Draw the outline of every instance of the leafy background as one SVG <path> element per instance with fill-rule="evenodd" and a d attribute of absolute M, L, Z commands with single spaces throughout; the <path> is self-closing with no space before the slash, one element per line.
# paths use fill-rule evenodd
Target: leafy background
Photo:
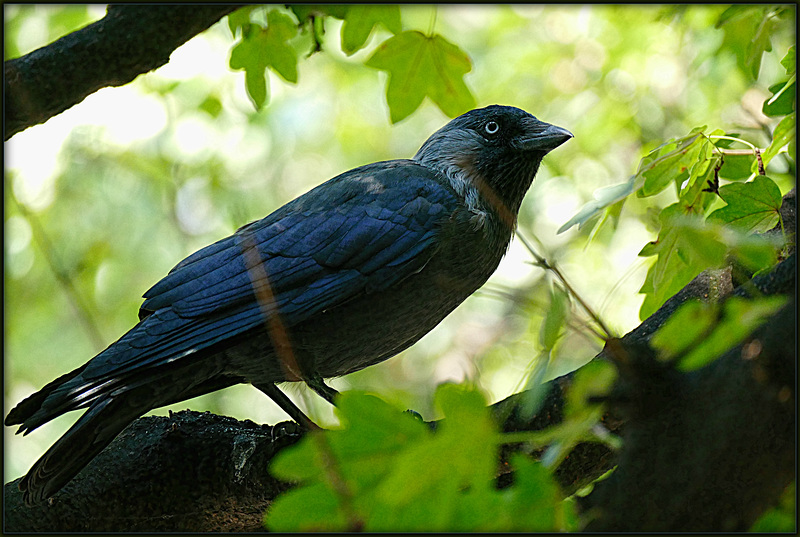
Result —
<path fill-rule="evenodd" d="M 135 324 L 141 294 L 185 256 L 341 172 L 367 162 L 412 156 L 422 142 L 450 118 L 474 106 L 512 104 L 575 133 L 575 138 L 548 156 L 521 208 L 520 229 L 549 260 L 555 260 L 581 296 L 614 332 L 625 333 L 702 269 L 719 264 L 730 249 L 754 271 L 774 261 L 775 249 L 752 244 L 729 223 L 753 232 L 774 225 L 781 194 L 794 187 L 794 9 L 786 6 L 410 6 L 249 7 L 239 10 L 173 53 L 170 63 L 122 88 L 105 88 L 59 116 L 14 136 L 5 146 L 5 398 L 6 410 L 47 382 L 84 362 Z M 562 292 L 542 284 L 551 280 L 520 241 L 514 242 L 495 277 L 435 330 L 402 356 L 333 382 L 336 388 L 370 391 L 399 408 L 413 408 L 429 420 L 445 414 L 439 383 L 466 380 L 478 391 L 462 394 L 466 407 L 476 409 L 474 396 L 491 403 L 534 383 L 574 369 L 594 356 L 603 342 L 585 336 L 588 319 L 569 306 Z M 18 57 L 104 15 L 103 6 L 14 6 L 5 6 L 5 58 Z M 284 419 L 282 413 L 253 388 L 240 386 L 177 405 L 270 423 Z M 6 481 L 20 475 L 76 418 L 68 415 L 22 439 L 6 429 Z M 289 390 L 319 423 L 334 424 L 338 419 L 325 403 L 298 386 Z M 753 180 L 757 165 L 751 147 L 762 148 L 766 175 Z M 719 197 L 704 190 L 717 174 L 722 181 Z M 566 508 L 549 527 L 570 527 Z M 713 214 L 705 228 L 683 217 Z M 532 489 L 545 487 L 531 469 Z M 719 160 L 720 148 L 736 151 Z M 690 320 L 709 313 L 684 312 Z"/>

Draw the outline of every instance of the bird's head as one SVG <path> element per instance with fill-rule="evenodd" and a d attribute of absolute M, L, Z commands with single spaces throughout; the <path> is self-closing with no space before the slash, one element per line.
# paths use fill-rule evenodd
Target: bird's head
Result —
<path fill-rule="evenodd" d="M 468 204 L 476 203 L 495 212 L 502 220 L 513 227 L 523 198 L 530 186 L 545 154 L 572 138 L 572 134 L 565 129 L 543 122 L 521 109 L 507 106 L 493 105 L 485 108 L 472 110 L 454 119 L 431 136 L 415 155 L 414 160 L 445 173 L 455 188 L 466 196 Z M 471 195 L 481 198 L 470 200 Z"/>

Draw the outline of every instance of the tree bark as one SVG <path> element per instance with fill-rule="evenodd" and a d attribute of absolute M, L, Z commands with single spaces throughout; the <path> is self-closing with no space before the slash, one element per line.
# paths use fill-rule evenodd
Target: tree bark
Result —
<path fill-rule="evenodd" d="M 795 414 L 795 362 L 796 304 L 793 296 L 791 302 L 740 345 L 700 370 L 681 375 L 645 352 L 631 355 L 634 371 L 623 374 L 616 388 L 616 410 L 626 417 L 621 451 L 616 470 L 609 478 L 597 484 L 593 493 L 584 499 L 582 508 L 592 518 L 586 530 L 603 532 L 718 532 L 747 531 L 764 511 L 777 503 L 779 496 L 795 476 L 796 447 Z"/>
<path fill-rule="evenodd" d="M 125 85 L 138 76 L 166 64 L 175 49 L 240 6 L 231 4 L 209 5 L 110 5 L 104 18 L 24 56 L 6 61 L 4 67 L 5 79 L 4 140 L 29 127 L 43 122 L 80 102 L 87 96 L 104 87 Z"/>

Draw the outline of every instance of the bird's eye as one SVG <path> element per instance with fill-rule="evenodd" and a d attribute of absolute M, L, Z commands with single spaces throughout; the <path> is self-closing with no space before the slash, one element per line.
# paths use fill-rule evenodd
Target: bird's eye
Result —
<path fill-rule="evenodd" d="M 491 121 L 486 124 L 484 129 L 487 134 L 492 135 L 496 134 L 499 130 L 499 126 L 497 122 L 493 121 Z"/>

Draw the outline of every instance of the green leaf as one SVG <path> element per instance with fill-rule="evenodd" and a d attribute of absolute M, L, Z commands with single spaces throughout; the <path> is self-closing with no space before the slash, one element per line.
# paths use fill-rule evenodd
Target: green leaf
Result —
<path fill-rule="evenodd" d="M 760 5 L 735 5 L 725 10 L 718 20 L 717 27 L 723 29 L 725 35 L 719 50 L 730 50 L 736 55 L 737 64 L 744 74 L 752 80 L 756 80 L 760 69 L 762 55 L 765 50 L 771 50 L 771 45 L 769 41 L 769 33 L 771 25 L 771 19 L 768 7 Z"/>
<path fill-rule="evenodd" d="M 709 218 L 704 225 L 700 219 L 682 215 L 678 204 L 673 204 L 663 210 L 660 216 L 662 227 L 657 241 L 648 244 L 640 252 L 640 257 L 658 255 L 656 262 L 650 267 L 640 291 L 646 296 L 639 313 L 642 319 L 648 317 L 670 297 L 703 270 L 720 266 L 725 263 L 728 255 L 732 255 L 749 270 L 758 271 L 774 265 L 777 251 L 781 246 L 781 237 L 755 236 L 747 233 L 740 228 L 720 225 L 718 220 Z"/>
<path fill-rule="evenodd" d="M 678 368 L 683 371 L 690 371 L 706 365 L 746 339 L 751 333 L 779 310 L 786 302 L 786 297 L 772 296 L 758 299 L 746 299 L 739 297 L 731 297 L 722 305 L 715 303 L 705 303 L 698 300 L 689 301 L 680 306 L 653 336 L 650 343 L 660 352 L 660 359 L 671 360 L 681 356 Z"/>
<path fill-rule="evenodd" d="M 328 440 L 330 449 L 345 460 L 361 459 L 361 463 L 355 466 L 345 465 L 341 470 L 346 473 L 355 472 L 353 477 L 371 479 L 371 474 L 383 467 L 390 453 L 401 448 L 409 442 L 418 441 L 429 433 L 426 426 L 408 413 L 402 412 L 374 396 L 349 390 L 341 394 L 337 401 L 336 411 L 342 423 L 342 429 L 330 430 L 323 433 Z M 291 448 L 282 451 L 272 462 L 270 470 L 278 478 L 289 481 L 322 479 L 327 462 L 321 457 L 313 433 Z"/>
<path fill-rule="evenodd" d="M 577 370 L 567 395 L 564 412 L 565 419 L 561 424 L 550 427 L 546 431 L 549 435 L 548 445 L 540 461 L 549 468 L 557 468 L 574 446 L 583 441 L 607 443 L 617 448 L 619 443 L 617 438 L 610 435 L 600 438 L 594 431 L 604 412 L 603 405 L 588 401 L 590 397 L 607 395 L 617 377 L 617 370 L 609 361 L 593 360 Z"/>
<path fill-rule="evenodd" d="M 717 136 L 727 136 L 731 138 L 739 138 L 741 134 L 732 132 L 726 132 L 722 129 L 715 129 L 707 134 L 710 138 Z M 713 141 L 714 146 L 718 148 L 729 148 L 736 142 L 733 140 L 725 138 L 720 138 Z"/>
<path fill-rule="evenodd" d="M 786 69 L 786 74 L 790 76 L 796 74 L 796 45 L 791 45 L 788 50 L 787 53 L 781 61 L 781 65 Z"/>
<path fill-rule="evenodd" d="M 761 61 L 764 53 L 772 50 L 770 35 L 772 24 L 772 18 L 769 13 L 765 13 L 747 49 L 747 54 L 745 60 L 745 65 L 749 67 L 752 78 L 757 80 L 760 71 Z"/>
<path fill-rule="evenodd" d="M 649 269 L 640 292 L 646 295 L 639 314 L 642 319 L 648 317 L 670 297 L 678 291 L 698 274 L 710 266 L 721 264 L 724 259 L 725 247 L 712 237 L 696 229 L 698 219 L 686 216 L 681 205 L 677 203 L 669 206 L 662 210 L 659 216 L 661 227 L 657 240 L 645 246 L 638 255 L 644 257 L 658 255 L 656 261 Z"/>
<path fill-rule="evenodd" d="M 598 405 L 589 403 L 590 398 L 603 396 L 608 393 L 617 377 L 617 370 L 609 361 L 594 359 L 576 371 L 570 389 L 567 394 L 567 399 L 565 407 L 565 415 L 569 418 L 581 417 L 589 413 L 599 418 L 602 412 Z"/>
<path fill-rule="evenodd" d="M 692 166 L 687 183 L 680 193 L 679 197 L 685 213 L 703 216 L 706 210 L 715 198 L 713 193 L 704 191 L 708 186 L 709 182 L 713 182 L 716 170 L 721 160 L 720 156 L 716 155 L 703 157 L 703 152 L 706 156 L 711 154 L 712 143 L 705 145 L 699 156 L 700 159 Z"/>
<path fill-rule="evenodd" d="M 671 316 L 653 335 L 650 342 L 654 349 L 658 351 L 661 358 L 668 359 L 678 355 L 697 343 L 711 331 L 718 319 L 719 309 L 716 303 L 709 303 L 698 300 L 691 300 L 680 306 Z"/>
<path fill-rule="evenodd" d="M 257 110 L 265 104 L 268 96 L 266 70 L 269 66 L 289 82 L 297 83 L 297 59 L 296 52 L 287 42 L 297 35 L 297 28 L 292 18 L 276 10 L 272 10 L 267 14 L 268 27 L 265 29 L 255 23 L 242 27 L 242 39 L 232 48 L 229 64 L 233 70 L 245 70 L 245 79 L 247 92 Z"/>
<path fill-rule="evenodd" d="M 458 428 L 464 426 L 478 426 L 485 430 L 493 430 L 494 426 L 487 412 L 487 402 L 485 397 L 477 388 L 467 385 L 447 383 L 438 386 L 434 402 L 448 419 L 442 424 L 444 432 L 453 427 Z"/>
<path fill-rule="evenodd" d="M 646 197 L 654 195 L 660 192 L 673 182 L 679 186 L 688 176 L 691 168 L 698 160 L 702 151 L 706 150 L 710 143 L 702 134 L 705 126 L 695 129 L 687 135 L 680 138 L 671 140 L 660 146 L 647 155 L 641 162 L 635 178 L 637 185 L 643 181 L 638 193 L 639 197 Z"/>
<path fill-rule="evenodd" d="M 389 72 L 386 96 L 392 122 L 396 123 L 414 112 L 427 95 L 448 117 L 455 117 L 473 108 L 475 104 L 475 100 L 463 80 L 463 76 L 472 69 L 469 57 L 459 48 L 438 35 L 429 37 L 417 31 L 404 31 L 382 43 L 366 63 L 367 66 Z"/>
<path fill-rule="evenodd" d="M 708 268 L 722 265 L 727 251 L 726 244 L 719 237 L 715 230 L 705 226 L 693 225 L 686 220 L 682 225 L 677 225 L 677 230 L 681 235 L 678 245 L 678 256 L 688 265 L 695 265 L 695 269 L 699 272 Z"/>
<path fill-rule="evenodd" d="M 223 110 L 223 106 L 222 103 L 218 97 L 214 95 L 208 95 L 204 101 L 199 105 L 199 109 L 202 110 L 208 114 L 213 118 L 217 118 Z"/>
<path fill-rule="evenodd" d="M 516 473 L 513 485 L 502 490 L 494 488 L 497 451 L 504 438 L 497 430 L 484 396 L 472 386 L 445 384 L 436 389 L 435 403 L 446 415 L 434 434 L 425 424 L 371 396 L 355 392 L 343 392 L 337 402 L 337 412 L 341 419 L 341 428 L 309 434 L 296 445 L 283 450 L 273 461 L 270 470 L 281 479 L 298 482 L 293 489 L 278 496 L 265 516 L 265 525 L 272 531 L 345 531 L 359 529 L 370 532 L 385 531 L 547 531 L 571 529 L 575 516 L 562 500 L 558 488 L 549 472 L 540 464 L 525 457 L 511 459 Z"/>
<path fill-rule="evenodd" d="M 769 90 L 773 95 L 762 104 L 762 112 L 766 115 L 772 117 L 788 115 L 795 111 L 795 85 L 796 79 L 793 75 L 790 80 L 776 84 L 770 87 Z"/>
<path fill-rule="evenodd" d="M 540 463 L 520 453 L 515 453 L 511 458 L 510 462 L 515 471 L 515 477 L 514 486 L 499 492 L 504 504 L 508 505 L 503 513 L 512 526 L 505 531 L 550 532 L 560 527 L 559 520 L 564 518 L 563 510 L 569 505 L 561 501 L 561 497 L 558 487 L 549 471 Z"/>
<path fill-rule="evenodd" d="M 343 425 L 338 429 L 310 433 L 297 444 L 282 451 L 273 460 L 270 467 L 271 473 L 282 480 L 300 482 L 296 488 L 278 497 L 272 506 L 266 519 L 267 526 L 273 530 L 309 531 L 313 529 L 328 531 L 339 531 L 351 529 L 356 513 L 369 513 L 375 488 L 397 467 L 396 460 L 407 450 L 428 440 L 432 435 L 427 426 L 412 416 L 393 407 L 373 396 L 357 392 L 345 392 L 338 398 L 336 411 Z M 320 512 L 309 513 L 306 509 L 307 505 L 317 505 Z"/>
<path fill-rule="evenodd" d="M 783 147 L 795 140 L 796 134 L 796 113 L 792 113 L 782 119 L 773 132 L 773 140 L 769 147 L 762 153 L 762 159 L 765 167 L 780 151 Z"/>
<path fill-rule="evenodd" d="M 323 532 L 340 531 L 347 528 L 347 518 L 337 497 L 331 493 L 329 488 L 320 482 L 312 485 L 298 487 L 280 494 L 270 506 L 264 517 L 264 525 L 272 532 Z"/>
<path fill-rule="evenodd" d="M 781 308 L 785 305 L 788 297 L 780 296 L 772 296 L 751 300 L 739 297 L 732 297 L 724 302 L 722 309 L 722 315 L 712 332 L 695 346 L 679 362 L 678 369 L 682 371 L 691 371 L 706 365 L 746 339 L 750 334 L 776 313 Z"/>
<path fill-rule="evenodd" d="M 246 27 L 250 24 L 250 13 L 259 6 L 255 5 L 251 5 L 242 7 L 227 15 L 227 20 L 229 29 L 233 37 L 237 37 L 238 31 Z"/>
<path fill-rule="evenodd" d="M 295 51 L 287 42 L 297 35 L 297 28 L 292 18 L 276 10 L 271 10 L 268 15 L 268 26 L 266 34 L 266 44 L 270 53 L 270 60 L 267 64 L 286 80 L 293 83 L 297 83 L 297 57 Z"/>
<path fill-rule="evenodd" d="M 787 533 L 792 534 L 796 533 L 797 520 L 796 513 L 796 479 L 784 490 L 777 505 L 769 509 L 754 523 L 748 532 L 755 533 Z"/>
<path fill-rule="evenodd" d="M 526 382 L 525 389 L 521 396 L 519 412 L 520 416 L 524 419 L 530 419 L 539 411 L 546 395 L 548 391 L 544 380 L 549 369 L 551 358 L 551 353 L 550 349 L 545 349 L 533 359 L 533 367 Z"/>
<path fill-rule="evenodd" d="M 732 181 L 742 181 L 747 179 L 751 176 L 753 165 L 756 160 L 754 153 L 747 155 L 725 155 L 719 173 L 720 178 Z"/>
<path fill-rule="evenodd" d="M 329 16 L 340 19 L 344 19 L 349 9 L 349 5 L 331 4 L 319 4 L 315 5 L 307 4 L 291 4 L 289 7 L 295 15 L 300 23 L 304 23 L 308 19 L 312 17 L 320 17 Z"/>
<path fill-rule="evenodd" d="M 369 516 L 368 531 L 402 530 L 407 531 L 443 531 L 457 523 L 457 515 L 465 488 L 481 490 L 488 488 L 494 469 L 497 443 L 499 439 L 484 396 L 475 389 L 464 385 L 444 384 L 437 389 L 434 403 L 441 408 L 445 417 L 435 434 L 399 453 L 391 470 L 375 491 L 375 499 L 383 508 Z"/>
<path fill-rule="evenodd" d="M 395 35 L 402 31 L 400 10 L 398 5 L 374 4 L 376 5 L 353 5 L 348 7 L 341 30 L 341 37 L 342 49 L 348 56 L 363 48 L 373 29 L 379 23 Z"/>
<path fill-rule="evenodd" d="M 377 492 L 380 498 L 390 504 L 401 506 L 431 487 L 437 487 L 441 482 L 452 480 L 455 489 L 473 484 L 475 480 L 488 481 L 491 477 L 494 463 L 491 451 L 486 450 L 486 446 L 497 441 L 495 427 L 487 408 L 486 398 L 478 391 L 465 385 L 443 384 L 436 391 L 435 402 L 443 411 L 445 418 L 440 424 L 436 434 L 399 457 L 397 466 L 380 486 Z M 417 475 L 411 482 L 407 482 L 409 477 L 415 475 L 418 468 L 427 468 L 423 475 Z M 442 453 L 448 453 L 447 464 L 442 464 Z M 465 435 L 465 429 L 471 431 Z"/>
<path fill-rule="evenodd" d="M 745 183 L 734 183 L 723 186 L 719 190 L 719 195 L 727 205 L 715 211 L 708 217 L 709 221 L 733 225 L 747 232 L 761 232 L 772 228 L 777 223 L 782 202 L 780 190 L 776 184 L 769 178 L 765 176 L 757 176 L 753 181 Z"/>
<path fill-rule="evenodd" d="M 781 246 L 779 238 L 773 239 L 761 236 L 752 236 L 738 228 L 733 228 L 720 225 L 718 220 L 709 218 L 705 224 L 698 218 L 684 214 L 679 204 L 672 204 L 660 213 L 661 229 L 657 240 L 646 245 L 638 254 L 643 257 L 658 255 L 656 262 L 650 267 L 640 291 L 646 297 L 639 313 L 642 319 L 648 317 L 669 298 L 703 270 L 721 266 L 729 253 L 751 270 L 761 270 L 774 264 L 776 252 Z"/>
<path fill-rule="evenodd" d="M 585 223 L 605 209 L 628 197 L 634 190 L 634 185 L 635 177 L 632 177 L 626 182 L 601 188 L 593 193 L 594 200 L 587 203 L 581 208 L 579 212 L 559 228 L 558 234 L 562 233 L 577 224 L 581 228 Z"/>
<path fill-rule="evenodd" d="M 767 269 L 775 265 L 777 261 L 777 253 L 783 244 L 781 238 L 777 236 L 773 237 L 769 237 L 749 235 L 740 235 L 732 240 L 728 239 L 727 243 L 731 244 L 731 254 L 748 270 L 754 273 Z"/>
<path fill-rule="evenodd" d="M 720 28 L 725 24 L 732 20 L 746 16 L 752 8 L 750 6 L 742 5 L 734 5 L 727 8 L 719 17 L 715 25 L 716 28 Z"/>
<path fill-rule="evenodd" d="M 568 292 L 555 284 L 550 292 L 550 306 L 546 313 L 545 319 L 541 326 L 540 337 L 540 344 L 545 349 L 551 350 L 563 334 L 564 327 L 570 310 L 570 298 Z"/>

